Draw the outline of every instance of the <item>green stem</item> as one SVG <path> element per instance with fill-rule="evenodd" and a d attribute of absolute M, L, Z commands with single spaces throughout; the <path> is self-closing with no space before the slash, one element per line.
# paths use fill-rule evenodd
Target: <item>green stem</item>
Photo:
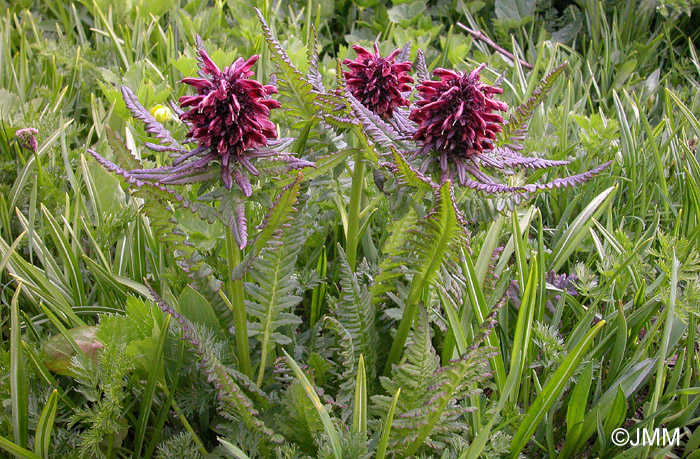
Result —
<path fill-rule="evenodd" d="M 239 368 L 242 373 L 251 378 L 253 374 L 250 359 L 250 354 L 248 342 L 247 325 L 243 287 L 243 281 L 240 279 L 231 279 L 231 270 L 241 262 L 241 251 L 236 245 L 230 229 L 226 231 L 226 250 L 228 262 L 228 277 L 227 286 L 233 308 L 234 324 L 236 336 L 236 346 L 238 353 Z"/>
<path fill-rule="evenodd" d="M 422 280 L 416 276 L 412 282 L 408 297 L 406 301 L 403 314 L 401 318 L 397 332 L 391 347 L 384 371 L 384 376 L 390 376 L 393 364 L 398 364 L 406 341 L 416 315 L 421 297 L 425 297 L 427 293 L 422 286 Z"/>
<path fill-rule="evenodd" d="M 107 449 L 105 455 L 108 459 L 111 459 L 113 456 L 114 437 L 114 433 L 110 433 L 108 436 L 108 440 Z"/>
<path fill-rule="evenodd" d="M 198 448 L 201 454 L 206 457 L 208 453 L 202 442 L 186 418 L 182 413 L 179 407 L 174 399 L 173 399 L 171 404 L 180 421 L 184 427 L 187 432 L 190 433 L 192 439 Z M 166 397 L 168 397 L 168 393 L 166 388 L 165 393 Z"/>
<path fill-rule="evenodd" d="M 348 222 L 346 243 L 347 243 L 345 250 L 346 252 L 348 264 L 351 270 L 355 271 L 359 238 L 360 214 L 361 200 L 363 192 L 364 176 L 364 150 L 358 149 L 355 154 L 354 161 L 354 167 L 350 200 L 348 212 Z"/>

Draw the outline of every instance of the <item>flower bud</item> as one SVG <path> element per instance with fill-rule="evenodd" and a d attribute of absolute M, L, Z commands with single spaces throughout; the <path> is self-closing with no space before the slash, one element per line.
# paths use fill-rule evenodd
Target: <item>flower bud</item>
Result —
<path fill-rule="evenodd" d="M 150 111 L 150 112 L 158 122 L 162 123 L 167 122 L 172 120 L 172 113 L 170 109 L 163 105 L 157 103 Z"/>
<path fill-rule="evenodd" d="M 61 333 L 49 339 L 43 346 L 45 355 L 44 362 L 47 368 L 55 373 L 62 375 L 74 376 L 74 372 L 71 367 L 71 359 L 77 353 Z M 103 349 L 103 345 L 97 340 L 96 335 L 97 327 L 93 326 L 86 326 L 67 330 L 68 335 L 72 338 L 76 345 L 89 357 L 96 358 L 99 351 Z"/>

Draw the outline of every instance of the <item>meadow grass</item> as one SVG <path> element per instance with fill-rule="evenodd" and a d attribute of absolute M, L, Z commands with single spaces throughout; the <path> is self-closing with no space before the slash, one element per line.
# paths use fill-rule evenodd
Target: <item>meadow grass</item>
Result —
<path fill-rule="evenodd" d="M 306 77 L 316 70 L 325 87 L 335 87 L 342 59 L 355 57 L 349 45 L 378 43 L 383 55 L 411 41 L 410 62 L 423 50 L 428 69 L 443 67 L 469 71 L 484 62 L 483 79 L 493 82 L 503 75 L 501 99 L 514 108 L 527 101 L 544 76 L 566 61 L 568 65 L 533 112 L 523 152 L 541 158 L 572 161 L 567 166 L 508 176 L 507 185 L 520 186 L 580 174 L 611 160 L 613 165 L 587 183 L 518 199 L 457 187 L 434 192 L 405 174 L 411 193 L 381 168 L 372 142 L 359 127 L 326 130 L 300 82 L 264 35 L 253 5 L 242 1 L 51 2 L 4 4 L 0 27 L 0 319 L 2 323 L 0 448 L 16 457 L 254 457 L 635 458 L 700 458 L 700 361 L 698 355 L 700 212 L 700 63 L 692 3 L 581 1 L 560 12 L 549 2 L 379 2 L 363 0 L 329 3 L 256 2 L 295 70 Z M 259 53 L 255 79 L 266 83 L 276 73 L 284 107 L 272 113 L 281 136 L 295 139 L 289 149 L 319 166 L 256 184 L 257 192 L 242 207 L 256 242 L 240 252 L 228 225 L 202 220 L 172 199 L 135 190 L 96 163 L 88 148 L 116 162 L 122 148 L 153 168 L 168 164 L 167 152 L 149 152 L 141 144 L 150 137 L 122 100 L 120 84 L 129 86 L 147 110 L 187 94 L 180 80 L 196 73 L 195 36 L 199 33 L 218 66 Z M 610 435 L 620 427 L 629 432 L 679 429 L 680 444 L 615 445 Z M 534 68 L 528 69 L 468 35 L 457 22 L 482 31 Z M 200 274 L 196 279 L 180 268 L 186 246 L 197 250 Z M 205 185 L 178 190 L 188 202 L 213 202 Z M 23 146 L 15 132 L 29 126 L 38 130 L 36 150 Z M 164 232 L 171 218 L 187 239 Z M 173 120 L 167 128 L 182 138 L 187 128 Z M 308 56 L 318 42 L 317 66 Z M 450 198 L 466 222 L 451 213 Z M 214 277 L 224 280 L 222 288 L 211 288 Z M 421 218 L 434 206 L 433 220 Z"/>

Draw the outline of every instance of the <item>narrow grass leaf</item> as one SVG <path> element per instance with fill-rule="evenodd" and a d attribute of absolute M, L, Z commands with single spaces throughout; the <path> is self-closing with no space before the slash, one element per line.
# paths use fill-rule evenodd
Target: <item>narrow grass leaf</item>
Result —
<path fill-rule="evenodd" d="M 401 388 L 398 388 L 394 395 L 385 421 L 382 429 L 382 433 L 377 451 L 376 459 L 384 459 L 386 455 L 386 452 L 389 439 L 395 411 L 401 391 Z"/>
<path fill-rule="evenodd" d="M 512 458 L 516 459 L 529 441 L 532 434 L 538 426 L 546 413 L 561 394 L 568 381 L 591 345 L 595 337 L 605 323 L 604 320 L 597 323 L 586 336 L 567 356 L 551 377 L 528 410 L 513 438 L 511 444 L 510 453 Z"/>
<path fill-rule="evenodd" d="M 150 413 L 154 398 L 158 380 L 163 378 L 163 370 L 164 352 L 169 330 L 170 321 L 172 316 L 168 315 L 159 331 L 161 335 L 155 352 L 152 357 L 154 363 L 148 376 L 145 389 L 142 396 L 137 427 L 135 434 L 134 447 L 134 457 L 140 457 Z"/>
<path fill-rule="evenodd" d="M 226 452 L 230 453 L 234 458 L 239 459 L 250 459 L 249 456 L 244 453 L 241 449 L 234 445 L 218 437 L 217 439 L 222 446 Z"/>
<path fill-rule="evenodd" d="M 22 289 L 22 284 L 19 284 L 15 292 L 11 301 L 10 322 L 11 327 L 10 334 L 10 374 L 9 372 L 11 399 L 12 425 L 14 441 L 18 446 L 23 447 L 27 446 L 28 434 L 28 386 L 26 372 L 24 366 L 24 359 L 21 342 L 21 333 L 19 315 L 19 299 Z"/>
<path fill-rule="evenodd" d="M 367 430 L 367 385 L 364 358 L 361 354 L 358 363 L 358 367 L 355 388 L 355 392 L 353 412 L 353 431 L 357 433 L 365 433 Z"/>
<path fill-rule="evenodd" d="M 306 376 L 298 365 L 286 351 L 287 350 L 281 349 L 285 356 L 290 367 L 302 385 L 308 396 L 314 405 L 321 419 L 325 431 L 330 443 L 334 459 L 342 459 L 342 452 L 338 433 L 327 411 L 321 402 L 314 388 Z"/>
<path fill-rule="evenodd" d="M 550 256 L 550 266 L 552 270 L 558 271 L 568 258 L 579 245 L 583 239 L 588 233 L 588 228 L 593 224 L 592 219 L 598 219 L 599 217 L 612 200 L 619 185 L 616 185 L 605 190 L 593 199 L 577 217 L 558 240 Z"/>
<path fill-rule="evenodd" d="M 38 456 L 31 451 L 17 445 L 4 437 L 0 437 L 0 448 L 15 456 L 16 458 L 33 459 L 43 459 L 39 456 Z"/>
<path fill-rule="evenodd" d="M 49 449 L 57 408 L 58 394 L 58 390 L 53 390 L 41 414 L 37 425 L 35 438 L 34 441 L 34 452 L 44 458 L 49 458 Z"/>
<path fill-rule="evenodd" d="M 468 345 L 461 323 L 451 303 L 442 289 L 438 288 L 437 291 L 440 298 L 443 308 L 446 312 L 448 317 L 448 324 L 455 340 L 459 354 L 461 355 L 467 351 Z"/>
<path fill-rule="evenodd" d="M 77 258 L 71 247 L 69 242 L 59 225 L 57 221 L 51 214 L 47 208 L 42 203 L 41 210 L 47 223 L 46 227 L 52 239 L 63 262 L 63 266 L 72 288 L 74 303 L 77 306 L 82 306 L 87 304 L 85 296 L 84 284 Z"/>
<path fill-rule="evenodd" d="M 14 241 L 8 250 L 0 260 L 0 272 L 1 274 L 10 259 L 13 253 L 14 254 L 17 247 L 26 233 L 24 230 Z"/>
<path fill-rule="evenodd" d="M 579 423 L 583 421 L 586 410 L 590 388 L 593 378 L 593 364 L 591 361 L 585 368 L 579 378 L 578 382 L 573 389 L 568 404 L 566 417 L 567 429 L 567 437 L 571 436 L 574 429 Z"/>
<path fill-rule="evenodd" d="M 474 314 L 480 324 L 484 322 L 489 313 L 488 307 L 481 287 L 477 279 L 477 274 L 472 262 L 471 256 L 462 249 L 460 258 L 463 262 L 462 270 L 465 274 L 467 291 L 470 303 Z M 500 352 L 489 359 L 492 368 L 495 374 L 499 392 L 503 393 L 506 381 L 506 375 L 505 366 Z M 486 341 L 488 345 L 493 347 L 500 351 L 501 350 L 496 333 L 492 333 L 487 336 Z"/>

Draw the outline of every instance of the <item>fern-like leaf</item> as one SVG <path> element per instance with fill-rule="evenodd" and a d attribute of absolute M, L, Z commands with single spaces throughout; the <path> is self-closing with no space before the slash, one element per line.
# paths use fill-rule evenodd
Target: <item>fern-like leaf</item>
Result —
<path fill-rule="evenodd" d="M 133 154 L 127 147 L 122 139 L 108 126 L 105 127 L 108 142 L 118 163 L 127 170 L 144 168 L 141 161 L 133 155 Z"/>
<path fill-rule="evenodd" d="M 555 189 L 572 187 L 580 185 L 586 182 L 607 168 L 613 163 L 610 161 L 583 173 L 568 177 L 557 178 L 550 182 L 543 184 L 532 184 L 524 185 L 525 190 L 531 193 Z"/>
<path fill-rule="evenodd" d="M 414 67 L 416 71 L 417 81 L 420 82 L 425 81 L 430 79 L 430 75 L 425 61 L 425 57 L 422 51 L 419 49 L 417 53 L 416 61 Z"/>
<path fill-rule="evenodd" d="M 216 292 L 222 287 L 222 282 L 215 277 L 213 270 L 189 241 L 187 235 L 177 224 L 170 203 L 175 203 L 199 216 L 205 216 L 205 220 L 212 222 L 217 218 L 218 212 L 206 204 L 191 202 L 172 190 L 158 184 L 133 178 L 130 173 L 119 166 L 107 160 L 91 149 L 87 151 L 98 161 L 98 163 L 130 185 L 130 189 L 133 195 L 143 200 L 142 212 L 149 218 L 153 232 L 163 242 L 171 244 L 170 248 L 177 263 L 183 269 L 192 277 L 204 278 L 208 280 L 209 288 Z"/>
<path fill-rule="evenodd" d="M 331 316 L 325 316 L 323 319 L 324 328 L 335 333 L 337 342 L 338 350 L 341 359 L 343 370 L 340 374 L 340 385 L 336 400 L 342 407 L 342 419 L 347 419 L 352 411 L 351 402 L 354 396 L 356 375 L 355 370 L 355 351 L 352 337 L 349 331 L 335 318 Z"/>
<path fill-rule="evenodd" d="M 241 249 L 245 248 L 248 240 L 247 221 L 245 214 L 245 202 L 232 194 L 234 193 L 228 193 L 223 196 L 219 205 L 220 212 L 231 230 L 236 245 Z"/>
<path fill-rule="evenodd" d="M 301 301 L 301 297 L 294 294 L 298 285 L 294 273 L 298 250 L 303 242 L 303 233 L 296 228 L 287 228 L 278 232 L 276 237 L 271 238 L 253 263 L 248 273 L 250 281 L 245 283 L 245 288 L 250 301 L 246 301 L 246 309 L 250 317 L 258 320 L 251 322 L 248 329 L 249 336 L 256 337 L 261 343 L 261 354 L 259 383 L 261 384 L 267 362 L 267 357 L 275 344 L 286 345 L 292 342 L 289 337 L 278 332 L 279 328 L 285 326 L 295 327 L 301 323 L 300 318 L 293 313 L 293 308 Z"/>
<path fill-rule="evenodd" d="M 380 165 L 389 169 L 397 178 L 399 183 L 403 185 L 413 187 L 420 193 L 426 193 L 434 191 L 439 188 L 430 177 L 426 176 L 410 164 L 400 152 L 392 147 L 394 163 L 381 163 Z"/>
<path fill-rule="evenodd" d="M 451 362 L 446 367 L 440 367 L 440 360 L 432 344 L 427 311 L 426 307 L 420 307 L 414 330 L 405 351 L 405 360 L 395 368 L 390 377 L 383 377 L 379 379 L 386 393 L 392 394 L 401 389 L 390 434 L 390 447 L 394 453 L 394 457 L 412 457 L 422 445 L 435 446 L 440 445 L 440 438 L 445 437 L 454 432 L 463 432 L 467 426 L 460 420 L 463 414 L 472 409 L 459 403 L 470 393 L 470 388 L 487 375 L 487 360 L 492 350 L 479 346 L 484 336 L 479 337 L 467 354 Z M 379 418 L 384 418 L 393 400 L 389 395 L 377 395 L 372 397 L 373 411 Z M 492 327 L 492 321 L 488 320 L 486 327 Z"/>
<path fill-rule="evenodd" d="M 434 383 L 426 387 L 432 396 L 424 406 L 427 410 L 426 414 L 422 406 L 418 408 L 421 425 L 412 432 L 413 438 L 401 455 L 403 457 L 412 457 L 423 444 L 432 444 L 428 437 L 434 432 L 444 433 L 452 431 L 463 431 L 467 426 L 458 421 L 464 413 L 474 410 L 470 407 L 461 406 L 457 403 L 469 395 L 480 392 L 476 387 L 477 383 L 490 376 L 488 362 L 490 357 L 496 355 L 495 349 L 481 345 L 495 324 L 492 313 L 480 327 L 481 334 L 476 337 L 466 354 L 451 361 L 437 372 Z M 427 322 L 427 312 L 422 320 Z M 417 413 L 411 413 L 412 417 Z"/>
<path fill-rule="evenodd" d="M 262 434 L 274 443 L 282 443 L 282 438 L 278 435 L 273 433 L 259 417 L 260 413 L 255 408 L 251 400 L 241 389 L 231 376 L 227 368 L 223 366 L 206 344 L 197 328 L 185 317 L 180 314 L 157 294 L 150 285 L 147 285 L 150 293 L 156 303 L 164 313 L 169 314 L 179 323 L 185 339 L 193 345 L 196 353 L 200 358 L 200 366 L 206 375 L 209 382 L 214 384 L 221 407 L 222 414 L 226 417 L 231 417 L 230 413 L 234 413 L 250 428 Z"/>
<path fill-rule="evenodd" d="M 258 255 L 275 233 L 279 232 L 284 224 L 287 224 L 290 215 L 297 210 L 295 206 L 297 202 L 302 178 L 302 174 L 298 172 L 296 180 L 284 186 L 266 215 L 262 224 L 258 227 L 259 231 L 257 237 L 251 245 L 245 258 L 239 265 L 233 268 L 232 273 L 232 279 L 241 279 Z"/>
<path fill-rule="evenodd" d="M 397 141 L 401 136 L 390 124 L 383 120 L 366 107 L 351 94 L 348 92 L 344 95 L 347 99 L 353 115 L 356 120 L 361 124 L 364 133 L 372 143 L 385 150 L 392 146 L 396 146 L 405 149 L 406 146 Z"/>
<path fill-rule="evenodd" d="M 542 158 L 524 156 L 517 152 L 505 147 L 498 147 L 490 151 L 489 154 L 495 156 L 502 167 L 511 168 L 513 167 L 531 169 L 542 169 L 566 165 L 570 163 L 568 161 L 550 160 Z"/>
<path fill-rule="evenodd" d="M 387 293 L 396 291 L 396 284 L 406 273 L 406 259 L 402 252 L 408 241 L 412 237 L 411 229 L 414 228 L 417 222 L 417 216 L 414 209 L 410 208 L 406 215 L 400 219 L 393 222 L 389 230 L 390 235 L 382 248 L 382 257 L 379 266 L 379 271 L 375 278 L 370 290 L 371 299 L 374 304 L 379 304 L 385 302 L 388 298 Z"/>
<path fill-rule="evenodd" d="M 568 62 L 565 61 L 542 79 L 539 85 L 534 89 L 530 98 L 514 110 L 498 135 L 496 145 L 514 147 L 517 149 L 522 148 L 521 141 L 525 139 L 530 119 L 532 118 L 535 108 L 543 101 L 557 78 L 563 71 Z"/>
<path fill-rule="evenodd" d="M 375 323 L 375 308 L 371 301 L 370 295 L 367 286 L 360 283 L 356 275 L 349 266 L 343 248 L 338 244 L 338 258 L 340 265 L 340 295 L 338 300 L 330 299 L 332 314 L 350 334 L 353 340 L 354 356 L 353 364 L 357 365 L 360 355 L 364 356 L 368 381 L 372 381 L 376 375 L 377 347 L 379 343 L 379 339 Z"/>
<path fill-rule="evenodd" d="M 291 184 L 284 186 L 282 190 L 266 215 L 260 229 L 256 242 L 259 247 L 263 247 L 272 236 L 276 232 L 288 221 L 290 214 L 298 210 L 294 207 L 298 199 L 303 174 L 298 173 L 295 180 Z"/>
<path fill-rule="evenodd" d="M 322 77 L 318 69 L 318 52 L 317 33 L 314 25 L 312 23 L 309 35 L 309 41 L 307 44 L 307 57 L 309 64 L 309 73 L 306 79 L 313 86 L 314 90 L 320 93 L 324 93 L 325 89 L 323 84 Z"/>
<path fill-rule="evenodd" d="M 280 94 L 285 101 L 284 105 L 287 109 L 289 114 L 293 116 L 307 121 L 317 116 L 320 108 L 315 102 L 316 94 L 314 88 L 295 67 L 284 49 L 274 36 L 270 28 L 260 10 L 256 8 L 256 12 L 260 21 L 264 36 L 271 53 L 271 59 L 278 68 L 277 79 L 277 85 Z"/>
<path fill-rule="evenodd" d="M 404 62 L 409 60 L 412 47 L 412 43 L 409 39 L 401 49 L 399 53 L 396 57 L 396 61 L 399 62 Z"/>
<path fill-rule="evenodd" d="M 463 220 L 455 206 L 451 181 L 445 181 L 440 188 L 435 209 L 421 221 L 413 237 L 407 242 L 407 250 L 414 261 L 414 272 L 405 306 L 398 330 L 390 351 L 384 373 L 386 375 L 390 372 L 392 365 L 398 362 L 417 310 L 418 304 L 424 288 L 431 283 L 442 264 L 455 256 L 458 248 L 467 245 L 466 234 Z"/>
<path fill-rule="evenodd" d="M 182 150 L 182 148 L 178 142 L 173 138 L 169 130 L 167 129 L 151 115 L 151 113 L 142 106 L 138 100 L 137 96 L 127 86 L 123 85 L 121 90 L 126 107 L 128 108 L 134 117 L 142 121 L 146 127 L 146 131 L 152 134 L 166 144 L 175 148 Z"/>
<path fill-rule="evenodd" d="M 331 171 L 339 165 L 344 163 L 347 158 L 355 154 L 357 150 L 356 148 L 344 148 L 332 154 L 321 157 L 316 160 L 314 167 L 305 167 L 299 171 L 305 180 L 310 181 Z M 281 186 L 287 186 L 295 180 L 297 176 L 288 175 L 290 176 L 281 179 L 277 184 Z"/>

